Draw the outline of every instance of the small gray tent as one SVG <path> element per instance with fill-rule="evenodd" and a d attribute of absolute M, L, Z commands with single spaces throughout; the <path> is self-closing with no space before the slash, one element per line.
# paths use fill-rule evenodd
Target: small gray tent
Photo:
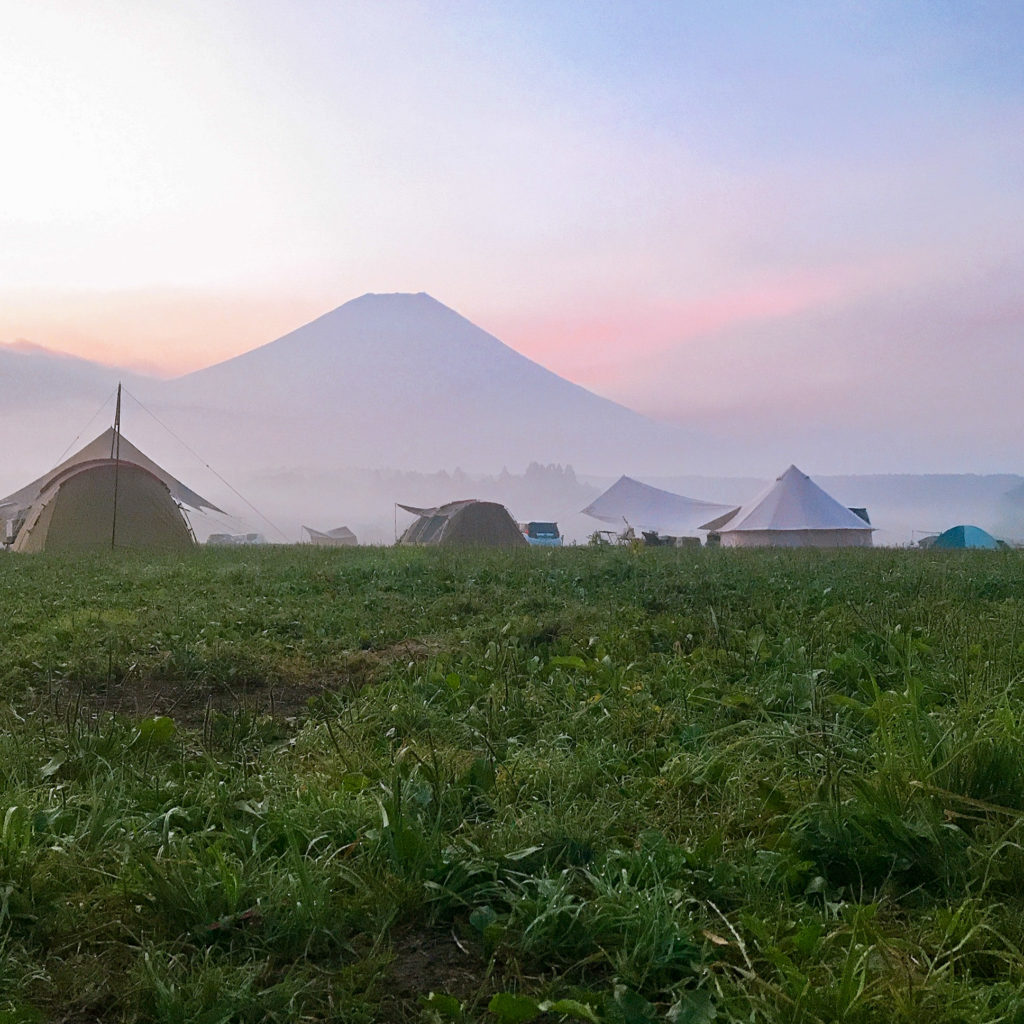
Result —
<path fill-rule="evenodd" d="M 515 521 L 504 506 L 498 503 L 469 499 L 433 508 L 421 508 L 399 504 L 401 508 L 419 517 L 404 531 L 398 543 L 404 545 L 416 545 L 507 548 L 529 547 Z"/>
<path fill-rule="evenodd" d="M 343 526 L 327 531 L 320 531 L 308 526 L 302 526 L 308 536 L 308 543 L 317 546 L 331 547 L 336 546 L 357 546 L 357 536 L 347 527 Z"/>

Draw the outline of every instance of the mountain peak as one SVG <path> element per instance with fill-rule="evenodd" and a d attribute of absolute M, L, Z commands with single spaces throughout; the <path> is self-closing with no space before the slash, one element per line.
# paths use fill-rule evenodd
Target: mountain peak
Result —
<path fill-rule="evenodd" d="M 330 316 L 346 311 L 352 313 L 371 314 L 375 316 L 404 315 L 422 316 L 440 312 L 462 318 L 457 312 L 427 293 L 398 292 L 382 293 L 368 292 L 341 305 L 325 315 Z"/>
<path fill-rule="evenodd" d="M 484 334 L 462 315 L 425 292 L 411 293 L 407 292 L 379 293 L 369 292 L 342 304 L 264 347 L 281 347 L 283 342 L 289 347 L 302 338 L 308 340 L 310 336 L 327 332 L 331 334 L 375 336 L 399 334 L 408 337 L 441 330 L 451 331 L 456 325 Z"/>
<path fill-rule="evenodd" d="M 605 464 L 614 448 L 635 463 L 639 453 L 678 449 L 680 433 L 588 392 L 535 363 L 425 292 L 364 294 L 268 344 L 180 379 L 170 386 L 178 401 L 192 409 L 220 409 L 254 417 L 266 427 L 260 451 L 285 450 L 277 425 L 286 419 L 305 422 L 302 454 L 325 466 L 341 457 L 395 466 L 432 468 L 455 464 L 477 468 L 528 461 Z M 288 458 L 295 460 L 299 449 L 289 446 Z"/>

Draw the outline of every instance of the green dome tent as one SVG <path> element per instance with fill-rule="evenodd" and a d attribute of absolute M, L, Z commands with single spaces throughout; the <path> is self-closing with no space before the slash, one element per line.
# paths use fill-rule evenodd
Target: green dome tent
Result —
<path fill-rule="evenodd" d="M 928 546 L 932 548 L 945 549 L 995 549 L 999 547 L 999 542 L 988 532 L 974 525 L 957 525 L 943 532 Z"/>
<path fill-rule="evenodd" d="M 503 505 L 489 501 L 467 500 L 427 509 L 400 504 L 397 506 L 418 516 L 400 537 L 398 543 L 404 545 L 510 548 L 528 546 L 514 519 Z"/>

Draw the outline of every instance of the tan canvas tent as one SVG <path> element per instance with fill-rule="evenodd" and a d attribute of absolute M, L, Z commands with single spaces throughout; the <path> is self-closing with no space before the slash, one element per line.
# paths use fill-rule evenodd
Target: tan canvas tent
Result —
<path fill-rule="evenodd" d="M 308 536 L 310 544 L 321 546 L 357 546 L 357 536 L 347 527 L 343 526 L 327 531 L 320 531 L 307 526 L 302 526 Z"/>
<path fill-rule="evenodd" d="M 405 545 L 427 545 L 510 548 L 529 546 L 511 515 L 503 505 L 492 502 L 473 500 L 463 500 L 432 508 L 421 508 L 399 504 L 399 507 L 419 517 L 403 533 L 398 543 Z"/>
<path fill-rule="evenodd" d="M 214 504 L 187 487 L 141 452 L 116 429 L 111 427 L 44 476 L 0 500 L 0 519 L 7 520 L 9 533 L 13 533 L 12 551 L 108 549 L 126 547 L 175 550 L 193 546 L 194 540 L 179 505 L 221 512 Z"/>
<path fill-rule="evenodd" d="M 147 470 L 165 484 L 175 501 L 197 510 L 205 508 L 215 512 L 223 512 L 217 506 L 182 483 L 148 457 L 122 435 L 118 436 L 113 428 L 109 428 L 91 442 L 46 474 L 17 491 L 0 500 L 0 519 L 17 520 L 37 501 L 41 494 L 57 476 L 76 465 L 93 461 L 113 458 L 116 450 L 120 462 L 134 464 Z"/>
<path fill-rule="evenodd" d="M 828 547 L 871 546 L 873 528 L 861 517 L 835 500 L 796 467 L 791 465 L 772 485 L 746 505 L 703 524 L 701 528 L 720 535 L 722 546 L 783 547 Z"/>
<path fill-rule="evenodd" d="M 187 550 L 195 544 L 192 535 L 166 484 L 148 469 L 132 463 L 110 459 L 101 459 L 76 464 L 52 477 L 26 515 L 11 549 L 16 552 L 109 550 L 113 548 L 140 548 L 165 551 Z"/>

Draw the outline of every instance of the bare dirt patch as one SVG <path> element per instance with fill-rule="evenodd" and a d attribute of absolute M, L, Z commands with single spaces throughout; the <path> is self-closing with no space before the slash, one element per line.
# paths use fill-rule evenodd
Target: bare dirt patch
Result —
<path fill-rule="evenodd" d="M 254 716 L 268 715 L 283 719 L 302 717 L 308 709 L 309 700 L 332 689 L 323 683 L 257 685 L 249 684 L 230 688 L 224 684 L 206 685 L 190 681 L 133 679 L 86 686 L 69 681 L 52 685 L 49 693 L 41 703 L 57 717 L 101 718 L 111 714 L 133 719 L 168 716 L 183 728 L 200 728 L 212 710 L 225 714 L 245 712 Z"/>
<path fill-rule="evenodd" d="M 388 968 L 387 988 L 393 1009 L 397 1011 L 400 1006 L 415 1005 L 421 997 L 433 992 L 451 995 L 467 1003 L 481 993 L 487 982 L 487 965 L 481 956 L 470 947 L 457 941 L 452 933 L 441 931 L 421 931 L 410 929 L 392 935 L 392 949 L 394 958 Z"/>
<path fill-rule="evenodd" d="M 171 717 L 181 728 L 200 729 L 212 711 L 228 714 L 246 713 L 255 716 L 270 716 L 280 720 L 301 720 L 308 714 L 311 701 L 326 694 L 354 695 L 377 679 L 388 667 L 396 663 L 419 662 L 437 652 L 437 645 L 414 637 L 381 649 L 346 652 L 329 672 L 288 671 L 286 681 L 247 681 L 234 685 L 162 678 L 132 678 L 86 683 L 64 680 L 51 683 L 44 692 L 36 691 L 27 703 L 58 718 L 72 717 L 98 719 L 111 714 L 137 719 L 161 715 Z"/>

